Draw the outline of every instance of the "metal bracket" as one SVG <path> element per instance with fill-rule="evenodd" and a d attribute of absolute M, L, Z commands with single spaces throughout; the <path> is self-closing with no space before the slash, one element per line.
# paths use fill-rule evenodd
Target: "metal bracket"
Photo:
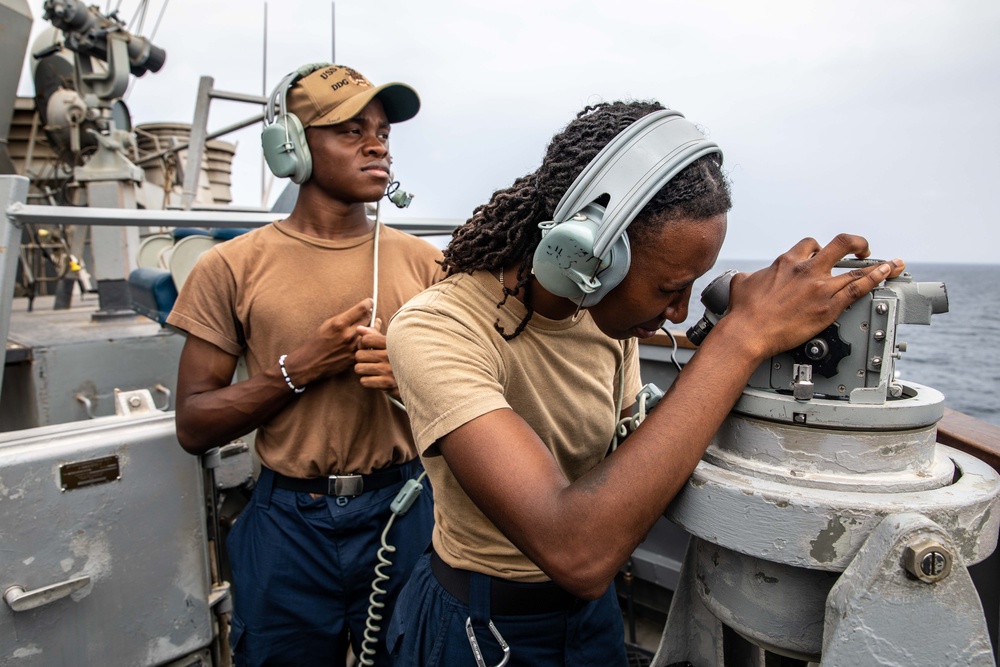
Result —
<path fill-rule="evenodd" d="M 229 582 L 224 581 L 214 585 L 209 596 L 209 605 L 217 614 L 230 613 L 232 610 L 232 599 Z"/>
<path fill-rule="evenodd" d="M 886 516 L 871 534 L 830 592 L 827 600 L 822 654 L 824 667 L 852 667 L 859 664 L 956 665 L 991 667 L 995 664 L 980 600 L 960 553 L 948 532 L 943 527 L 919 513 L 901 513 Z M 908 571 L 907 564 L 923 569 L 922 561 L 929 556 L 933 561 L 940 555 L 948 560 L 948 572 L 932 561 L 932 576 L 917 577 Z"/>
<path fill-rule="evenodd" d="M 115 388 L 115 413 L 119 416 L 132 416 L 162 412 L 155 404 L 149 389 L 140 389 L 128 391 L 122 391 Z M 78 399 L 81 395 L 77 395 Z"/>
<path fill-rule="evenodd" d="M 172 394 L 171 389 L 160 383 L 158 383 L 152 388 L 159 393 L 163 394 L 165 399 L 162 407 L 158 407 L 157 409 L 164 412 L 168 411 L 170 407 L 170 401 Z"/>

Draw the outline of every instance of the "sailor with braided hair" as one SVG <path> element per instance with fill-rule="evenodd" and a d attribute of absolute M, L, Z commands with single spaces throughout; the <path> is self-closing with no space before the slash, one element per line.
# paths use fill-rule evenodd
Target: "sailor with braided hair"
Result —
<path fill-rule="evenodd" d="M 509 188 L 495 192 L 488 204 L 478 207 L 469 221 L 455 231 L 453 240 L 444 253 L 444 266 L 451 273 L 498 269 L 516 266 L 516 284 L 504 288 L 504 299 L 530 287 L 532 257 L 541 237 L 538 223 L 550 219 L 560 199 L 574 179 L 597 154 L 600 148 L 639 118 L 664 107 L 656 102 L 614 102 L 585 107 L 577 116 L 577 121 L 569 125 L 551 141 L 542 164 L 536 172 L 520 178 Z M 650 213 L 670 209 L 673 217 L 689 216 L 700 219 L 726 213 L 731 206 L 729 186 L 722 172 L 719 155 L 708 155 L 673 179 L 669 187 L 657 192 L 644 211 Z M 526 301 L 527 314 L 512 333 L 500 332 L 508 340 L 520 333 L 530 318 L 533 311 L 530 299 Z M 628 231 L 630 238 L 638 239 L 649 225 L 643 225 L 650 217 L 636 219 Z"/>
<path fill-rule="evenodd" d="M 846 255 L 869 256 L 867 240 L 844 233 L 825 246 L 804 238 L 766 269 L 732 278 L 730 307 L 656 408 L 618 449 L 611 447 L 619 419 L 628 415 L 640 386 L 637 340 L 652 337 L 667 322 L 684 322 L 693 282 L 713 267 L 723 242 L 731 200 L 720 149 L 682 116 L 655 102 L 617 102 L 588 106 L 551 141 L 540 168 L 494 194 L 455 235 L 443 258 L 449 277 L 415 297 L 394 316 L 387 333 L 387 348 L 418 448 L 436 493 L 432 550 L 418 562 L 397 603 L 387 639 L 398 667 L 450 665 L 626 665 L 623 624 L 611 582 L 687 479 L 755 369 L 770 356 L 798 345 L 833 322 L 846 306 L 904 268 L 900 259 L 834 276 L 831 269 Z"/>

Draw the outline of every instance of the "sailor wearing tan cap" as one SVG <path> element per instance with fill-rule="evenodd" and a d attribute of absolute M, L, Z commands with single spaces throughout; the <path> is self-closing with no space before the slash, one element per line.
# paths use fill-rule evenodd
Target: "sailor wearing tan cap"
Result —
<path fill-rule="evenodd" d="M 386 353 L 382 324 L 408 299 L 440 278 L 440 252 L 425 241 L 381 225 L 366 214 L 365 203 L 380 201 L 390 184 L 389 125 L 412 118 L 421 106 L 415 90 L 398 82 L 376 87 L 354 69 L 338 65 L 308 65 L 285 77 L 272 95 L 261 143 L 273 173 L 301 184 L 296 206 L 288 217 L 214 247 L 202 257 L 188 279 L 167 321 L 188 333 L 178 374 L 177 434 L 183 448 L 196 455 L 256 430 L 255 448 L 262 465 L 253 497 L 238 519 L 227 543 L 233 574 L 235 608 L 231 636 L 237 665 L 344 665 L 349 640 L 364 664 L 388 665 L 380 632 L 364 643 L 376 557 L 391 514 L 389 506 L 405 483 L 421 473 L 405 412 L 392 402 L 398 393 Z M 423 492 L 403 518 L 391 522 L 388 582 L 380 578 L 373 611 L 386 619 L 402 583 L 429 540 L 432 523 L 430 492 Z M 250 379 L 231 383 L 240 356 L 245 358 Z"/>

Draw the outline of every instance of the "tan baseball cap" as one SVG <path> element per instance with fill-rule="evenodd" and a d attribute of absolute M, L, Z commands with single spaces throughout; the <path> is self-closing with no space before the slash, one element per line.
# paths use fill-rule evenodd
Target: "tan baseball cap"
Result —
<path fill-rule="evenodd" d="M 286 110 L 298 117 L 304 128 L 337 124 L 355 117 L 376 96 L 382 103 L 390 123 L 402 122 L 415 116 L 420 107 L 419 97 L 414 89 L 404 84 L 395 82 L 376 87 L 365 77 L 354 69 L 344 66 L 332 64 L 317 70 L 298 80 L 288 91 Z"/>

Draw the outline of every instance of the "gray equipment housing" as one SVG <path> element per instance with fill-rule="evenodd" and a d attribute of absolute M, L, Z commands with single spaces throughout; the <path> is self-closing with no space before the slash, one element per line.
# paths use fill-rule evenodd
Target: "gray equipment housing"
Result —
<path fill-rule="evenodd" d="M 0 40 L 0 60 L 4 65 L 0 70 L 0 111 L 0 174 L 14 174 L 15 170 L 8 148 L 8 136 L 14 112 L 14 101 L 17 96 L 17 89 L 25 52 L 28 42 L 32 20 L 27 0 L 0 0 L 0 24 L 3 36 Z"/>
<path fill-rule="evenodd" d="M 654 665 L 660 667 L 686 661 L 701 666 L 819 663 L 822 667 L 887 664 L 927 667 L 995 664 L 982 607 L 967 568 L 991 555 L 997 544 L 1000 474 L 980 459 L 937 443 L 936 425 L 943 415 L 944 397 L 934 389 L 895 380 L 892 362 L 906 347 L 896 341 L 898 323 L 930 323 L 931 315 L 947 311 L 947 293 L 942 283 L 916 283 L 905 273 L 854 304 L 830 327 L 800 348 L 776 356 L 758 368 L 688 481 L 664 515 L 692 535 Z M 694 339 L 708 334 L 728 305 L 729 273 L 706 288 L 707 315 L 695 330 Z"/>
<path fill-rule="evenodd" d="M 907 272 L 862 297 L 844 311 L 832 325 L 799 347 L 774 356 L 755 371 L 748 383 L 749 388 L 788 393 L 806 401 L 815 394 L 830 397 L 849 398 L 852 403 L 883 403 L 887 397 L 899 398 L 902 390 L 894 378 L 895 361 L 906 350 L 906 343 L 897 342 L 897 327 L 901 324 L 930 324 L 932 315 L 948 312 L 947 286 L 939 282 L 915 282 Z M 730 283 L 736 271 L 727 271 L 712 281 L 704 290 L 701 299 L 706 308 L 705 316 L 688 331 L 688 338 L 698 345 L 728 309 Z M 879 260 L 848 260 L 837 265 L 842 268 L 876 264 Z M 809 366 L 808 373 L 796 367 Z"/>
<path fill-rule="evenodd" d="M 204 495 L 199 461 L 182 450 L 175 437 L 173 413 L 155 413 L 151 416 L 101 418 L 83 423 L 63 424 L 0 436 L 0 539 L 5 547 L 0 587 L 5 603 L 0 605 L 0 666 L 67 665 L 86 666 L 163 664 L 207 647 L 213 639 Z"/>

